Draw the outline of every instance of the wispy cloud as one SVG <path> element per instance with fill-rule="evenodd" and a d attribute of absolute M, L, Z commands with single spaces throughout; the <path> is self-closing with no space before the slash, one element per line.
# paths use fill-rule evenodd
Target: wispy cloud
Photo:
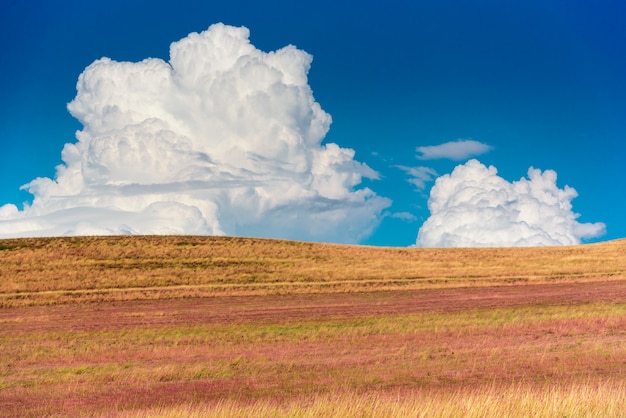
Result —
<path fill-rule="evenodd" d="M 210 234 L 250 235 L 343 242 L 357 242 L 370 234 L 391 202 L 361 185 L 363 178 L 377 179 L 379 173 L 354 159 L 355 151 L 330 143 L 322 144 L 332 119 L 314 99 L 307 77 L 313 57 L 291 45 L 270 53 L 259 50 L 249 42 L 249 29 L 216 24 L 204 32 L 191 34 L 170 46 L 170 60 L 148 59 L 138 62 L 118 62 L 108 58 L 97 60 L 85 69 L 78 79 L 76 97 L 68 106 L 69 112 L 82 123 L 83 129 L 77 133 L 77 142 L 65 144 L 55 178 L 37 178 L 24 187 L 34 195 L 33 203 L 22 210 L 11 204 L 0 207 L 0 237 L 81 234 L 123 234 L 127 233 Z"/>
<path fill-rule="evenodd" d="M 406 181 L 414 185 L 418 191 L 422 191 L 426 188 L 426 184 L 434 179 L 438 175 L 436 171 L 429 167 L 422 166 L 412 167 L 400 165 L 396 165 L 395 167 L 405 172 L 409 177 Z"/>
<path fill-rule="evenodd" d="M 528 178 L 523 178 L 518 181 L 509 182 L 497 175 L 496 167 L 487 167 L 476 160 L 471 160 L 455 168 L 452 173 L 439 177 L 431 190 L 428 206 L 430 215 L 418 232 L 416 245 L 422 247 L 458 247 L 569 245 L 579 244 L 582 239 L 595 237 L 605 233 L 604 223 L 580 223 L 576 221 L 579 215 L 573 212 L 571 202 L 578 194 L 572 187 L 558 188 L 556 184 L 557 174 L 551 170 L 542 171 L 531 167 L 528 171 Z"/>
<path fill-rule="evenodd" d="M 416 148 L 417 154 L 418 152 L 417 158 L 421 160 L 444 159 L 448 159 L 456 161 L 461 161 L 473 156 L 477 156 L 485 153 L 491 150 L 492 147 L 483 143 L 474 140 L 466 139 L 459 139 L 459 140 L 432 146 L 421 146 Z"/>
<path fill-rule="evenodd" d="M 393 213 L 389 216 L 392 218 L 401 220 L 407 222 L 414 222 L 418 219 L 417 218 L 416 216 L 408 212 L 395 212 L 397 213 Z"/>

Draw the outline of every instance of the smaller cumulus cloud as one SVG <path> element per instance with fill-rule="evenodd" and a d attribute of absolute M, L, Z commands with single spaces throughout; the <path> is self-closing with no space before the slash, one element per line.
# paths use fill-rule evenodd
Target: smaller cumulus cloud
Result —
<path fill-rule="evenodd" d="M 567 185 L 562 189 L 556 186 L 557 174 L 552 170 L 543 171 L 531 167 L 528 171 L 528 178 L 510 182 L 497 175 L 497 170 L 494 166 L 487 167 L 475 159 L 454 168 L 452 173 L 439 177 L 432 188 L 428 204 L 431 215 L 419 230 L 416 245 L 420 247 L 471 247 L 573 245 L 580 244 L 581 239 L 597 237 L 605 233 L 605 225 L 601 223 L 579 223 L 576 219 L 580 216 L 573 212 L 571 202 L 577 195 L 576 191 Z"/>
<path fill-rule="evenodd" d="M 466 139 L 460 139 L 458 140 L 432 146 L 421 146 L 416 148 L 417 154 L 418 152 L 417 158 L 421 160 L 444 159 L 448 159 L 456 161 L 464 160 L 470 157 L 481 155 L 491 150 L 493 148 L 486 144 L 474 140 Z"/>

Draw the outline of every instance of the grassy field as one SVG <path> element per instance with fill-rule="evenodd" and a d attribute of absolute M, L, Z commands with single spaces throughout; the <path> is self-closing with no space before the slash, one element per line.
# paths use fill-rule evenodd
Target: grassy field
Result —
<path fill-rule="evenodd" d="M 83 237 L 39 239 L 0 240 L 0 416 L 277 416 L 623 416 L 626 407 L 626 240 L 572 247 L 500 249 L 393 249 L 223 237 Z"/>

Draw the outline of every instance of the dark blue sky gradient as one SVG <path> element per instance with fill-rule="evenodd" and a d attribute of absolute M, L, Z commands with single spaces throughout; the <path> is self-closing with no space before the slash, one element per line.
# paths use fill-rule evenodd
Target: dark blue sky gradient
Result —
<path fill-rule="evenodd" d="M 279 1 L 108 1 L 104 2 L 0 0 L 0 139 L 2 146 L 0 153 L 0 204 L 28 202 L 30 195 L 17 189 L 37 176 L 53 177 L 64 143 L 75 141 L 73 133 L 81 127 L 64 108 L 74 97 L 77 77 L 93 60 L 106 56 L 119 61 L 137 61 L 150 57 L 168 58 L 170 43 L 218 22 L 249 27 L 253 45 L 268 52 L 291 43 L 315 56 L 308 78 L 316 99 L 334 119 L 327 140 L 356 150 L 356 158 L 380 172 L 382 179 L 364 183 L 379 194 L 393 199 L 392 212 L 410 212 L 418 218 L 412 223 L 387 217 L 366 244 L 407 245 L 414 243 L 417 231 L 428 215 L 426 204 L 429 186 L 422 193 L 406 182 L 406 175 L 394 165 L 428 165 L 444 175 L 460 163 L 446 160 L 417 161 L 414 148 L 468 137 L 494 147 L 492 151 L 477 158 L 483 163 L 496 165 L 501 176 L 510 181 L 525 176 L 529 166 L 557 171 L 560 187 L 571 185 L 580 195 L 572 202 L 581 222 L 605 222 L 608 229 L 603 239 L 626 237 L 626 142 L 626 2 L 605 0 L 595 1 L 407 1 L 391 0 L 387 2 L 327 1 L 309 2 Z"/>

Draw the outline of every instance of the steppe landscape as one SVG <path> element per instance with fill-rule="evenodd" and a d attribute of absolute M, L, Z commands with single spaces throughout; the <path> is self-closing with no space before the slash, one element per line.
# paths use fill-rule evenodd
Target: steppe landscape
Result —
<path fill-rule="evenodd" d="M 626 240 L 568 247 L 461 249 L 380 248 L 227 237 L 140 236 L 136 237 L 85 237 L 0 240 L 0 416 L 80 416 L 167 417 L 190 416 L 578 416 L 619 417 L 626 411 Z"/>

